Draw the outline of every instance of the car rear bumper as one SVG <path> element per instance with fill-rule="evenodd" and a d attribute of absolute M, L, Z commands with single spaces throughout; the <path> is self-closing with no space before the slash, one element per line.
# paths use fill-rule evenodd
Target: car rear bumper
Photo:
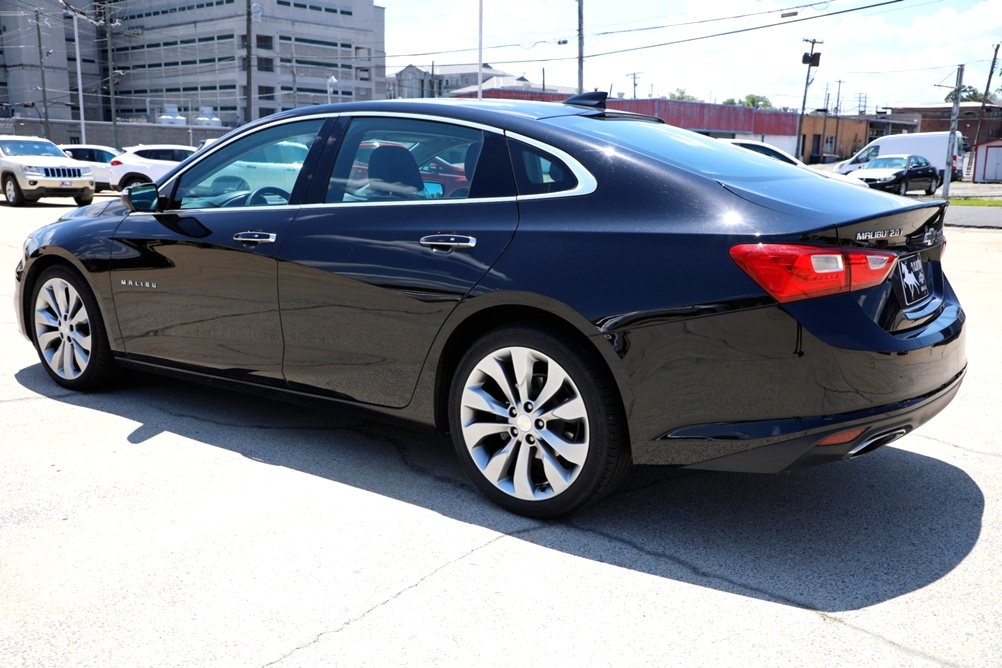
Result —
<path fill-rule="evenodd" d="M 734 437 L 728 443 L 729 449 L 740 443 L 741 451 L 688 464 L 683 468 L 736 472 L 773 473 L 856 457 L 873 451 L 905 435 L 932 418 L 947 406 L 956 394 L 966 373 L 966 367 L 944 386 L 921 396 L 892 404 L 840 415 L 782 420 L 770 420 L 727 425 L 726 430 Z M 719 441 L 724 425 L 704 425 L 682 429 L 666 435 L 661 444 L 679 456 L 679 450 L 690 449 L 704 457 L 713 451 L 714 441 Z M 860 428 L 864 430 L 846 442 L 835 445 L 818 445 L 822 441 L 838 434 Z M 633 455 L 637 463 L 658 463 L 655 447 Z"/>

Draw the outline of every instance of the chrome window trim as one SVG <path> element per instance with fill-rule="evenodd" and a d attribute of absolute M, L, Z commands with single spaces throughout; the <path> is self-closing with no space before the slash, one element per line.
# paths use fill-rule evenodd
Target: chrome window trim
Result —
<path fill-rule="evenodd" d="M 242 211 L 266 209 L 271 210 L 295 207 L 309 210 L 332 206 L 343 207 L 420 206 L 440 204 L 487 203 L 497 203 L 564 198 L 593 194 L 597 189 L 597 180 L 579 161 L 563 150 L 541 141 L 521 134 L 476 122 L 432 114 L 388 111 L 360 110 L 333 113 L 323 112 L 277 120 L 256 128 L 255 132 L 283 124 L 319 118 L 328 119 L 344 117 L 398 118 L 450 124 L 502 135 L 525 143 L 560 159 L 577 178 L 578 183 L 575 188 L 560 192 L 486 198 L 462 199 L 440 198 L 435 199 L 368 202 L 320 202 L 295 205 L 290 204 L 265 207 L 235 207 L 233 211 Z M 241 135 L 222 142 L 215 142 L 204 152 L 206 156 L 246 135 Z M 188 171 L 190 166 L 161 185 L 159 190 L 172 187 L 172 182 Z M 170 211 L 218 211 L 217 207 L 201 209 L 178 209 Z"/>

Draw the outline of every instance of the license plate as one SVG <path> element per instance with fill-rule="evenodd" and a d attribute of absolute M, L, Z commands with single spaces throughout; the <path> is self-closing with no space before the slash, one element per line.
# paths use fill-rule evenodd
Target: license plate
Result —
<path fill-rule="evenodd" d="M 915 254 L 900 258 L 898 262 L 898 275 L 900 279 L 906 306 L 909 306 L 925 299 L 930 294 L 923 263 L 919 255 Z"/>
<path fill-rule="evenodd" d="M 72 181 L 64 180 L 65 181 L 60 181 L 60 186 L 58 187 L 65 188 L 71 188 L 73 184 Z"/>

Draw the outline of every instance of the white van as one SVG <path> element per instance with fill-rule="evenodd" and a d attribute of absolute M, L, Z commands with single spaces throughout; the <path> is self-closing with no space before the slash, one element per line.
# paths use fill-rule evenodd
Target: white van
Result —
<path fill-rule="evenodd" d="M 894 154 L 906 154 L 922 156 L 938 169 L 942 180 L 947 164 L 947 148 L 950 144 L 950 132 L 942 132 L 912 133 L 882 136 L 869 143 L 851 158 L 836 164 L 835 171 L 841 174 L 847 174 L 862 167 L 871 160 L 881 155 Z M 954 135 L 953 148 L 950 152 L 952 174 L 951 181 L 959 181 L 962 175 L 961 168 L 964 156 L 962 135 L 958 132 Z"/>

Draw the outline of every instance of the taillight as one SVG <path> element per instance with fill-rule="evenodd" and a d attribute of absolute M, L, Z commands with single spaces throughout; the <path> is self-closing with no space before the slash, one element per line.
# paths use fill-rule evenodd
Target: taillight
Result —
<path fill-rule="evenodd" d="M 780 303 L 784 303 L 867 288 L 880 284 L 887 278 L 894 266 L 896 254 L 892 252 L 860 249 L 843 250 L 838 248 L 788 244 L 741 244 L 730 248 L 730 255 L 736 263 Z"/>
<path fill-rule="evenodd" d="M 121 161 L 117 159 L 113 159 L 110 163 L 110 165 L 115 166 L 121 165 L 122 163 Z"/>

